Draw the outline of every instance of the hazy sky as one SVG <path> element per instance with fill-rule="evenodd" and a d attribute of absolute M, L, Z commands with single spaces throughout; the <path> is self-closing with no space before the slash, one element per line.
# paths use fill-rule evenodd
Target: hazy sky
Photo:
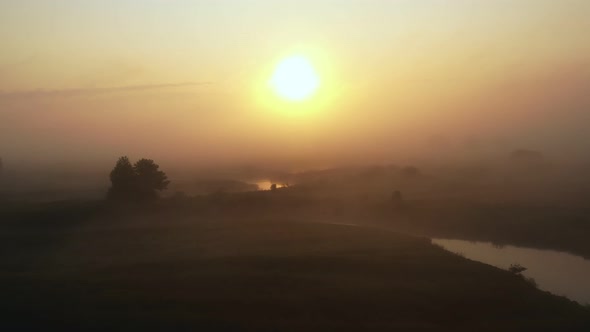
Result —
<path fill-rule="evenodd" d="M 262 159 L 325 165 L 342 161 L 391 162 L 405 158 L 491 155 L 521 147 L 540 149 L 559 156 L 590 155 L 587 143 L 590 139 L 590 1 L 584 0 L 426 0 L 398 1 L 338 0 L 259 1 L 221 0 L 202 1 L 176 0 L 0 0 L 0 155 L 6 160 L 67 161 L 114 160 L 118 155 L 144 156 L 171 162 L 248 162 Z M 285 56 L 303 54 L 314 64 L 321 80 L 321 87 L 312 100 L 295 104 L 279 100 L 266 86 L 275 65 Z"/>

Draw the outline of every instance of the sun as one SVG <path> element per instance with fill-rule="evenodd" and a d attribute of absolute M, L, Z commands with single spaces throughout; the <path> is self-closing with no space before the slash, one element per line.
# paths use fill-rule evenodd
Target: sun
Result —
<path fill-rule="evenodd" d="M 312 97 L 318 89 L 320 85 L 320 79 L 311 62 L 304 56 L 297 55 L 291 56 L 280 61 L 275 70 L 270 81 L 270 85 L 277 95 L 286 100 L 296 102 L 304 101 Z"/>

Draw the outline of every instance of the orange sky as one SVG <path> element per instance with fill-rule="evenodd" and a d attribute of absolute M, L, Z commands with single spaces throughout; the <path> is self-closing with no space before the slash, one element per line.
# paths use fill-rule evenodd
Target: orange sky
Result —
<path fill-rule="evenodd" d="M 590 120 L 590 45 L 587 34 L 590 29 L 590 2 L 585 0 L 411 1 L 279 1 L 97 0 L 59 1 L 7 0 L 0 2 L 0 155 L 6 160 L 109 160 L 124 154 L 181 162 L 246 162 L 271 159 L 324 165 L 346 161 L 387 162 L 410 158 L 493 155 L 524 146 L 567 156 L 589 155 L 586 145 Z M 278 60 L 295 53 L 308 57 L 320 75 L 322 86 L 313 99 L 296 105 L 278 100 L 266 85 Z"/>

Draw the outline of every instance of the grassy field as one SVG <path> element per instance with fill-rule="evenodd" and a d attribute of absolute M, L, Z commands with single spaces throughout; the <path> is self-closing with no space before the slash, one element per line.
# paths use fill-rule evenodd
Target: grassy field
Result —
<path fill-rule="evenodd" d="M 162 212 L 126 215 L 85 214 L 83 207 L 69 219 L 55 220 L 60 213 L 17 223 L 4 222 L 0 236 L 1 331 L 94 331 L 118 330 L 183 331 L 344 331 L 439 330 L 524 330 L 587 331 L 590 326 L 590 316 L 588 310 L 568 300 L 540 291 L 518 276 L 447 252 L 431 244 L 428 239 L 368 228 L 281 220 L 208 218 Z"/>

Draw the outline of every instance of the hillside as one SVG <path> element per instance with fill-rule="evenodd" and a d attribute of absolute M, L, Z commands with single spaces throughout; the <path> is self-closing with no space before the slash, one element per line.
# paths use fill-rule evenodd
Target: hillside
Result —
<path fill-rule="evenodd" d="M 133 217 L 127 216 L 94 217 L 79 223 L 40 223 L 4 224 L 0 237 L 1 269 L 0 280 L 1 330 L 65 330 L 242 331 L 330 331 L 453 330 L 586 330 L 590 325 L 590 315 L 586 309 L 570 301 L 538 290 L 522 279 L 508 272 L 462 258 L 430 244 L 428 239 L 358 227 L 277 220 L 222 220 L 172 216 L 167 212 Z"/>

